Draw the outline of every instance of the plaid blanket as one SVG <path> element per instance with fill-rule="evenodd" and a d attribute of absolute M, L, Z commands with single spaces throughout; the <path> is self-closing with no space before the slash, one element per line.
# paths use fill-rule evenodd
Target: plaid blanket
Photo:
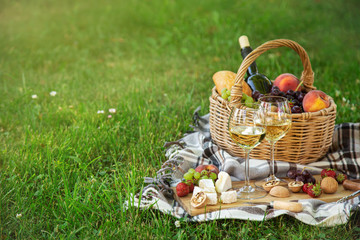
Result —
<path fill-rule="evenodd" d="M 238 219 L 264 221 L 285 214 L 289 215 L 307 224 L 323 226 L 331 226 L 346 223 L 352 211 L 360 209 L 360 195 L 342 203 L 327 203 L 316 199 L 300 200 L 305 210 L 297 214 L 286 210 L 268 209 L 267 205 L 245 206 L 221 210 L 210 213 L 190 216 L 173 197 L 171 188 L 181 181 L 183 174 L 190 168 L 194 168 L 201 164 L 214 164 L 221 170 L 229 173 L 233 181 L 244 180 L 244 159 L 232 156 L 212 142 L 209 129 L 209 114 L 202 116 L 198 115 L 199 109 L 194 112 L 194 131 L 186 135 L 178 141 L 166 143 L 166 156 L 168 160 L 162 165 L 155 178 L 145 178 L 146 187 L 138 194 L 125 204 L 143 208 L 154 208 L 178 218 L 185 218 L 191 221 L 205 221 L 219 219 Z M 312 174 L 319 174 L 323 168 L 334 168 L 348 175 L 349 179 L 360 179 L 360 123 L 344 123 L 335 126 L 332 145 L 326 155 L 318 161 L 305 165 L 311 169 Z M 250 179 L 261 179 L 269 176 L 269 161 L 251 159 L 250 164 Z M 275 172 L 277 176 L 284 177 L 289 169 L 301 169 L 306 166 L 282 161 L 275 161 Z"/>

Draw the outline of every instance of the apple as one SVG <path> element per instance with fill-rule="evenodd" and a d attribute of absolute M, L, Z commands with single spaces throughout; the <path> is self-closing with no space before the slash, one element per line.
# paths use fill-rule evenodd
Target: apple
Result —
<path fill-rule="evenodd" d="M 291 90 L 295 91 L 298 86 L 300 82 L 298 78 L 292 74 L 288 73 L 283 73 L 276 78 L 274 82 L 274 86 L 277 86 L 282 92 L 286 92 L 291 89 Z M 299 88 L 298 90 L 300 90 Z"/>
<path fill-rule="evenodd" d="M 312 90 L 306 94 L 303 100 L 303 108 L 305 112 L 315 112 L 328 107 L 330 106 L 330 98 L 323 92 L 319 90 Z"/>

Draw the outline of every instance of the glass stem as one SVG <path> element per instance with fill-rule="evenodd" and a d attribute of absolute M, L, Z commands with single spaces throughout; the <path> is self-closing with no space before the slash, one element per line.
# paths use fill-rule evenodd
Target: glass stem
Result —
<path fill-rule="evenodd" d="M 274 160 L 275 144 L 277 142 L 272 141 L 271 143 L 270 141 L 270 148 L 271 154 L 270 152 L 271 157 L 270 166 L 270 175 L 269 177 L 273 179 L 275 179 L 275 173 L 274 175 L 275 170 L 274 168 L 274 164 L 275 158 Z"/>
<path fill-rule="evenodd" d="M 249 171 L 249 156 L 251 149 L 244 149 L 245 151 L 246 156 L 245 159 L 245 183 L 244 183 L 246 188 L 250 188 L 250 184 Z"/>

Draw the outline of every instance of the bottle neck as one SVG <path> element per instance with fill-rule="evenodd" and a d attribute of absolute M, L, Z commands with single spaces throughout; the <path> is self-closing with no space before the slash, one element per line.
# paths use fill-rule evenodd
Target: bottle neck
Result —
<path fill-rule="evenodd" d="M 257 66 L 255 60 L 249 67 L 247 70 L 248 76 L 253 75 L 257 73 L 258 73 L 258 71 Z M 244 60 L 245 58 L 248 54 L 252 52 L 252 50 L 250 46 L 248 46 L 241 49 L 241 54 L 243 58 Z"/>

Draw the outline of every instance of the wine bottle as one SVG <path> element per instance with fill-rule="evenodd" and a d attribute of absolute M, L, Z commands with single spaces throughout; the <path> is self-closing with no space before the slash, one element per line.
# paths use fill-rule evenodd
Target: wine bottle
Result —
<path fill-rule="evenodd" d="M 253 91 L 258 90 L 261 94 L 265 94 L 270 92 L 272 87 L 272 82 L 264 75 L 259 73 L 257 67 L 255 60 L 248 68 L 247 71 L 247 76 L 245 80 L 252 90 Z M 252 50 L 250 46 L 249 41 L 247 36 L 241 36 L 239 40 L 240 45 L 241 49 L 241 54 L 244 60 L 246 57 Z"/>

